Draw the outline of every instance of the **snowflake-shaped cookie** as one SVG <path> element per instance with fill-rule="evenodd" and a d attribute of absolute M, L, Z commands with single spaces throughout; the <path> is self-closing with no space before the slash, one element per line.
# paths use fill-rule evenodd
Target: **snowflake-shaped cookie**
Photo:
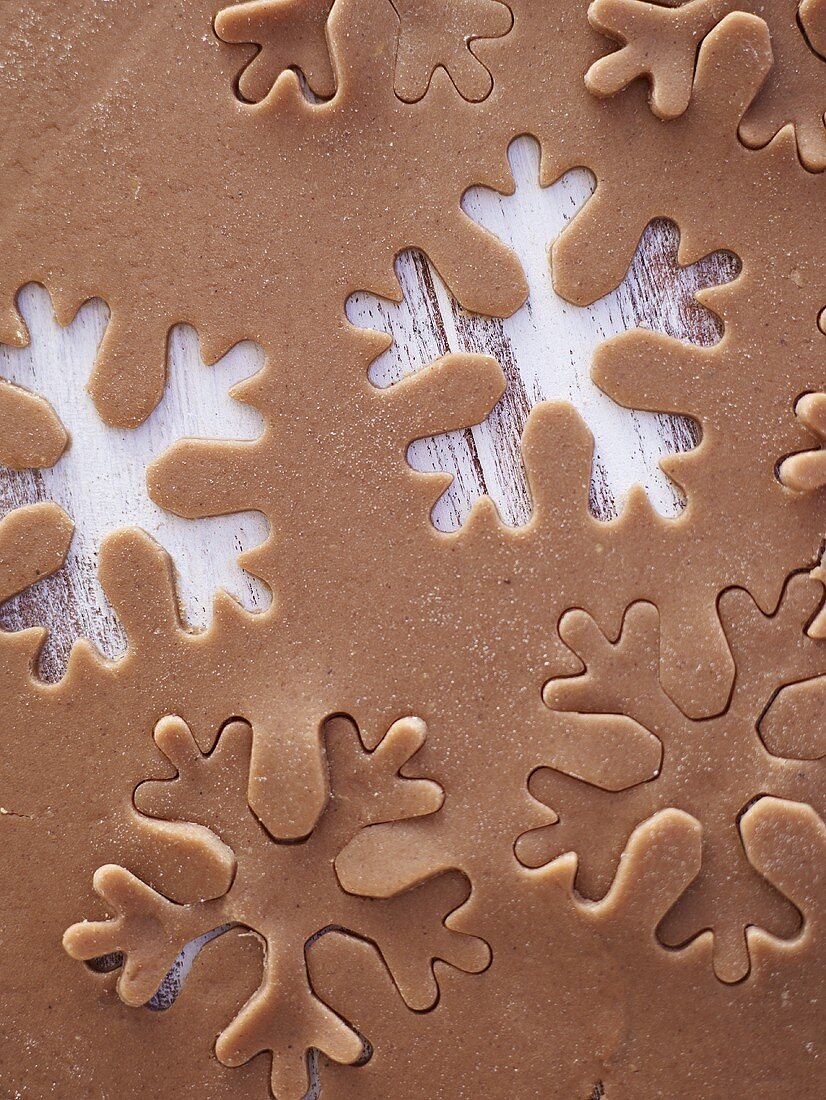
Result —
<path fill-rule="evenodd" d="M 805 631 L 823 601 L 823 586 L 801 575 L 790 580 L 775 615 L 765 616 L 742 589 L 723 594 L 719 609 L 738 672 L 726 712 L 697 721 L 686 718 L 660 683 L 659 617 L 654 605 L 638 602 L 627 609 L 619 638 L 605 638 L 588 613 L 571 610 L 560 621 L 560 635 L 585 666 L 581 674 L 548 682 L 542 696 L 555 715 L 548 729 L 548 751 L 542 762 L 555 770 L 534 776 L 533 790 L 558 813 L 558 823 L 543 830 L 545 842 L 557 831 L 556 852 L 576 851 L 580 857 L 578 887 L 593 898 L 606 889 L 627 836 L 638 823 L 664 807 L 676 807 L 694 816 L 703 825 L 703 861 L 700 873 L 667 916 L 660 930 L 663 941 L 675 947 L 712 930 L 715 972 L 724 981 L 739 981 L 749 971 L 749 927 L 762 927 L 783 937 L 794 933 L 798 915 L 757 872 L 746 856 L 739 828 L 740 817 L 755 800 L 765 796 L 811 804 L 821 815 L 825 812 L 826 744 L 822 717 L 826 703 L 826 648 Z M 531 850 L 541 834 L 529 832 L 520 839 L 520 858 L 532 863 Z"/>
<path fill-rule="evenodd" d="M 7 601 L 55 572 L 65 562 L 73 532 L 72 522 L 63 510 L 50 501 L 18 507 L 0 519 L 0 603 Z"/>
<path fill-rule="evenodd" d="M 325 812 L 309 836 L 299 842 L 281 842 L 267 832 L 248 805 L 247 792 L 253 732 L 245 722 L 228 722 L 211 753 L 203 756 L 184 721 L 169 716 L 156 727 L 155 740 L 178 774 L 172 779 L 146 782 L 137 789 L 138 828 L 160 830 L 163 864 L 160 885 L 185 903 L 173 902 L 120 866 L 105 866 L 96 872 L 93 886 L 116 915 L 71 926 L 63 943 L 73 958 L 88 959 L 119 951 L 126 957 L 117 989 L 125 1003 L 137 1006 L 150 1001 L 184 945 L 219 927 L 240 925 L 260 935 L 265 947 L 263 983 L 217 1040 L 215 1053 L 224 1064 L 237 1067 L 264 1050 L 272 1054 L 272 1088 L 278 1100 L 299 1100 L 307 1089 L 306 1055 L 314 1047 L 338 1062 L 353 1064 L 363 1057 L 361 1037 L 316 996 L 308 980 L 305 953 L 309 941 L 327 927 L 350 932 L 377 944 L 406 1004 L 418 1012 L 432 1007 L 438 995 L 432 962 L 439 957 L 469 972 L 482 971 L 489 962 L 489 950 L 482 940 L 451 930 L 452 913 L 468 894 L 465 884 L 452 874 L 430 879 L 411 853 L 411 871 L 403 893 L 373 899 L 353 895 L 337 869 L 337 858 L 355 838 L 373 824 L 438 812 L 444 795 L 436 783 L 407 777 L 402 771 L 421 746 L 427 733 L 421 720 L 404 717 L 393 724 L 373 753 L 366 753 L 352 724 L 343 718 L 328 723 L 326 742 L 331 787 Z M 303 797 L 298 778 L 291 796 Z M 401 868 L 395 863 L 391 872 L 397 882 Z"/>

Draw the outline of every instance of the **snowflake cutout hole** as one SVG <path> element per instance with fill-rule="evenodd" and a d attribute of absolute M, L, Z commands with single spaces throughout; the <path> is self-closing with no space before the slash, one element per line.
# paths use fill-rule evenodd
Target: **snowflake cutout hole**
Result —
<path fill-rule="evenodd" d="M 739 273 L 739 261 L 731 253 L 717 253 L 684 269 L 676 261 L 678 238 L 674 225 L 658 221 L 649 226 L 623 283 L 613 292 L 584 309 L 564 301 L 553 289 L 548 247 L 594 193 L 594 178 L 584 169 L 570 171 L 551 187 L 539 186 L 539 146 L 527 136 L 513 142 L 508 152 L 516 190 L 511 197 L 480 187 L 467 192 L 463 204 L 467 214 L 517 252 L 531 289 L 527 303 L 510 318 L 488 318 L 468 313 L 451 294 L 428 259 L 418 252 L 403 252 L 396 265 L 403 298 L 398 305 L 362 291 L 349 297 L 347 316 L 355 326 L 388 331 L 394 344 L 370 366 L 370 380 L 384 389 L 448 352 L 489 354 L 498 359 L 507 379 L 507 392 L 481 425 L 413 442 L 407 459 L 418 472 L 449 472 L 455 479 L 433 508 L 432 521 L 439 530 L 452 531 L 462 527 L 475 500 L 486 493 L 492 498 L 504 523 L 516 527 L 528 522 L 532 508 L 519 445 L 530 410 L 537 404 L 552 399 L 568 400 L 583 415 L 596 439 L 590 506 L 594 515 L 607 521 L 620 513 L 625 494 L 633 483 L 642 484 L 656 509 L 665 516 L 677 516 L 686 504 L 680 490 L 658 467 L 663 454 L 689 450 L 699 442 L 699 427 L 689 418 L 623 409 L 598 389 L 589 376 L 591 356 L 600 342 L 640 325 L 701 346 L 714 346 L 722 336 L 721 321 L 695 299 L 696 291 L 733 280 Z"/>
<path fill-rule="evenodd" d="M 84 386 L 108 322 L 108 309 L 99 298 L 86 303 L 65 329 L 56 322 L 47 291 L 33 283 L 22 290 L 17 301 L 30 333 L 29 345 L 20 349 L 0 344 L 0 377 L 47 399 L 69 433 L 69 445 L 52 468 L 6 471 L 0 487 L 0 513 L 45 499 L 59 503 L 76 525 L 65 567 L 0 608 L 0 626 L 9 630 L 44 624 L 51 629 L 40 660 L 40 676 L 52 682 L 63 673 L 72 643 L 80 635 L 91 639 L 105 655 L 115 658 L 125 650 L 125 635 L 97 579 L 98 547 L 103 536 L 114 529 L 133 525 L 144 529 L 170 553 L 176 566 L 179 597 L 184 618 L 197 628 L 210 621 L 213 593 L 223 586 L 249 611 L 264 610 L 270 603 L 269 589 L 237 565 L 238 554 L 263 542 L 270 528 L 262 514 L 251 512 L 194 520 L 179 518 L 155 504 L 147 493 L 146 472 L 150 463 L 181 437 L 256 439 L 264 425 L 257 410 L 232 398 L 228 390 L 263 367 L 263 352 L 253 343 L 239 344 L 212 367 L 204 367 L 195 330 L 182 324 L 171 330 L 168 345 L 168 380 L 162 404 L 142 425 L 133 429 L 112 429 L 100 419 Z"/>

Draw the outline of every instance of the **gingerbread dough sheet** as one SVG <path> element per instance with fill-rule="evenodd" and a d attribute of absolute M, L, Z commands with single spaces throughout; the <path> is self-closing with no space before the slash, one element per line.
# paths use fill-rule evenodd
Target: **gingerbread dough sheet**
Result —
<path fill-rule="evenodd" d="M 254 438 L 178 438 L 141 471 L 151 502 L 182 521 L 260 512 L 270 534 L 237 560 L 273 597 L 255 613 L 219 589 L 202 629 L 185 620 L 173 560 L 152 533 L 130 526 L 108 530 L 97 548 L 99 582 L 126 648 L 115 658 L 78 639 L 59 678 L 42 677 L 43 625 L 0 630 L 0 1094 L 27 1098 L 327 1097 L 710 1098 L 817 1096 L 825 1090 L 826 718 L 826 415 L 826 6 L 819 2 L 475 0 L 254 0 L 233 5 L 205 0 L 36 0 L 0 10 L 0 344 L 27 345 L 21 287 L 41 283 L 62 326 L 98 297 L 110 311 L 86 387 L 100 423 L 127 435 L 168 416 L 171 331 L 191 325 L 207 364 L 252 340 L 264 365 L 232 392 L 263 424 Z M 494 326 L 531 313 L 533 285 L 514 250 L 467 213 L 470 191 L 516 192 L 508 149 L 525 134 L 537 144 L 540 189 L 587 168 L 596 187 L 543 257 L 549 288 L 574 314 L 614 293 L 654 224 L 673 224 L 680 268 L 719 266 L 696 295 L 717 336 L 701 344 L 638 326 L 596 343 L 588 371 L 604 398 L 625 409 L 688 418 L 687 446 L 661 463 L 683 506 L 665 517 L 637 485 L 608 522 L 591 505 L 595 437 L 570 400 L 537 398 L 525 416 L 519 454 L 530 515 L 514 527 L 483 494 L 452 533 L 437 530 L 430 515 L 451 477 L 412 469 L 410 444 L 494 423 L 515 382 L 509 363 L 490 346 L 449 348 L 382 388 L 372 374 L 393 337 L 350 323 L 344 306 L 357 294 L 402 303 L 397 258 L 416 249 L 463 316 Z M 0 516 L 0 601 L 25 599 L 70 570 L 75 519 L 42 489 L 76 442 L 45 392 L 0 380 L 0 476 L 31 475 L 33 500 Z M 182 982 L 180 951 L 208 939 Z"/>

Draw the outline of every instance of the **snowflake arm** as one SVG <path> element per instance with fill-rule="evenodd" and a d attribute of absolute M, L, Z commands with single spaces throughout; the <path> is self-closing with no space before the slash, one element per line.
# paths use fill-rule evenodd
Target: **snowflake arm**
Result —
<path fill-rule="evenodd" d="M 177 773 L 172 778 L 144 781 L 135 791 L 135 806 L 142 814 L 154 820 L 165 820 L 169 822 L 192 822 L 210 828 L 233 844 L 246 837 L 247 831 L 238 837 L 238 820 L 245 817 L 247 809 L 246 791 L 251 735 L 250 728 L 245 722 L 235 721 L 224 725 L 212 751 L 203 755 L 188 725 L 177 716 L 169 715 L 162 719 L 155 728 L 154 739 L 159 750 Z"/>
<path fill-rule="evenodd" d="M 158 543 L 143 531 L 136 528 L 124 528 L 113 532 L 101 539 L 98 573 L 101 584 L 123 627 L 133 653 L 157 645 L 157 636 L 161 631 L 170 636 L 184 631 L 175 583 L 174 567 L 169 556 Z M 72 652 L 73 657 L 78 651 L 77 645 Z"/>
<path fill-rule="evenodd" d="M 658 927 L 661 941 L 672 948 L 681 948 L 708 935 L 707 929 L 711 929 L 712 958 L 715 975 L 723 982 L 734 983 L 747 976 L 752 966 L 748 950 L 748 929 L 754 926 L 770 930 L 777 938 L 790 938 L 797 932 L 798 916 L 794 909 L 779 898 L 771 885 L 750 862 L 745 854 L 735 817 L 728 812 L 715 812 L 716 807 L 709 807 L 704 814 L 702 867 L 698 875 L 676 902 Z"/>
<path fill-rule="evenodd" d="M 802 0 L 798 10 L 798 16 L 808 44 L 817 54 L 826 60 L 826 0 Z"/>
<path fill-rule="evenodd" d="M 369 754 L 362 751 L 353 751 L 353 731 L 348 721 L 342 720 L 338 729 L 327 733 L 326 740 L 328 762 L 331 774 L 335 775 L 339 802 L 328 806 L 328 817 L 341 813 L 342 791 L 347 791 L 347 796 L 353 804 L 344 818 L 340 834 L 342 847 L 359 831 L 370 825 L 387 821 L 411 819 L 433 814 L 441 808 L 445 795 L 439 785 L 427 779 L 411 778 L 402 774 L 402 769 L 423 746 L 428 731 L 423 720 L 413 717 L 404 717 L 393 723 L 375 749 Z"/>
<path fill-rule="evenodd" d="M 439 992 L 433 968 L 434 961 L 440 959 L 468 974 L 483 972 L 490 962 L 490 950 L 483 940 L 451 926 L 468 895 L 468 885 L 462 875 L 441 873 L 438 877 L 381 901 L 380 907 L 371 901 L 354 900 L 359 934 L 375 943 L 387 966 L 405 1003 L 415 1011 L 427 1011 L 435 1005 Z M 447 915 L 437 927 L 430 916 L 435 912 Z M 403 928 L 404 936 L 397 934 Z"/>
<path fill-rule="evenodd" d="M 622 791 L 653 778 L 659 773 L 662 759 L 662 746 L 658 739 L 637 721 L 623 714 L 599 714 L 561 713 L 545 740 L 545 761 L 547 766 L 575 777 L 608 792 Z M 548 699 L 553 700 L 555 692 L 549 691 Z M 559 698 L 566 692 L 557 692 Z"/>
<path fill-rule="evenodd" d="M 603 899 L 595 903 L 580 900 L 576 903 L 584 918 L 598 924 L 620 921 L 629 930 L 648 929 L 652 939 L 660 921 L 679 899 L 699 872 L 702 859 L 702 830 L 699 822 L 684 812 L 670 808 L 659 812 L 634 830 L 628 840 L 610 888 Z"/>
<path fill-rule="evenodd" d="M 438 957 L 467 970 L 483 970 L 490 956 L 483 942 L 449 927 L 447 921 L 466 898 L 467 885 L 448 876 L 419 878 L 395 897 L 364 898 L 345 892 L 336 876 L 335 858 L 343 846 L 364 828 L 402 815 L 431 817 L 442 805 L 442 788 L 429 780 L 407 777 L 403 770 L 425 740 L 425 723 L 410 717 L 395 722 L 372 754 L 367 752 L 352 721 L 342 718 L 330 719 L 324 728 L 331 787 L 326 807 L 311 835 L 296 843 L 284 843 L 267 832 L 248 805 L 247 791 L 253 748 L 253 728 L 238 719 L 225 724 L 211 752 L 202 753 L 186 723 L 172 715 L 158 724 L 154 738 L 176 775 L 142 784 L 135 794 L 140 830 L 166 829 L 184 841 L 186 829 L 210 836 L 234 860 L 220 897 L 208 898 L 211 881 L 205 880 L 195 904 L 175 905 L 122 867 L 105 867 L 95 876 L 95 887 L 117 914 L 108 920 L 72 926 L 65 935 L 66 951 L 80 959 L 120 950 L 127 958 L 118 991 L 130 1005 L 150 1000 L 183 945 L 211 930 L 237 924 L 259 935 L 266 947 L 262 985 L 218 1039 L 215 1052 L 226 1065 L 240 1065 L 264 1050 L 272 1056 L 272 1085 L 277 1097 L 298 1100 L 307 1088 L 306 1052 L 313 1047 L 346 1064 L 360 1059 L 363 1044 L 356 1033 L 319 1000 L 308 981 L 305 948 L 320 933 L 333 927 L 370 940 L 380 949 L 406 1002 L 415 1009 L 431 1008 L 438 995 L 432 962 Z M 181 858 L 173 869 L 192 880 L 196 872 Z M 301 776 L 293 778 L 292 797 L 301 796 Z M 169 864 L 170 851 L 163 847 L 159 855 Z"/>
<path fill-rule="evenodd" d="M 60 507 L 49 501 L 17 508 L 0 519 L 0 603 L 7 601 L 41 579 L 56 571 L 64 563 L 73 534 L 73 523 Z"/>
<path fill-rule="evenodd" d="M 44 578 L 56 572 L 65 562 L 74 531 L 73 523 L 67 514 L 53 502 L 40 502 L 15 509 L 0 519 L 0 604 L 7 602 Z M 38 658 L 49 634 L 44 627 L 36 626 L 28 629 L 0 633 L 0 674 L 10 682 L 24 682 L 32 677 Z"/>
<path fill-rule="evenodd" d="M 68 444 L 67 432 L 51 405 L 43 398 L 21 387 L 0 379 L 0 464 L 15 470 L 51 467 L 58 461 Z"/>
<path fill-rule="evenodd" d="M 620 714 L 628 716 L 658 736 L 667 729 L 677 709 L 662 687 L 659 674 L 660 651 L 658 610 L 651 604 L 638 602 L 627 609 L 619 636 L 612 643 L 585 611 L 567 611 L 560 621 L 559 628 L 561 639 L 583 663 L 585 669 L 580 675 L 548 681 L 543 691 L 543 700 L 554 711 L 567 711 L 598 716 Z"/>
<path fill-rule="evenodd" d="M 759 926 L 780 940 L 797 932 L 797 914 L 750 861 L 741 839 L 739 817 L 754 799 L 766 795 L 811 805 L 823 813 L 822 780 L 825 761 L 814 758 L 823 734 L 820 730 L 826 654 L 805 628 L 824 598 L 822 586 L 802 576 L 790 580 L 775 614 L 765 615 L 745 592 L 733 590 L 721 597 L 720 614 L 737 670 L 734 691 L 725 712 L 705 719 L 690 720 L 677 708 L 658 682 L 659 641 L 657 611 L 649 605 L 633 605 L 627 612 L 620 637 L 612 644 L 582 612 L 571 612 L 560 621 L 561 636 L 586 665 L 583 674 L 547 683 L 543 699 L 556 712 L 550 730 L 548 762 L 562 772 L 545 780 L 534 777 L 534 791 L 556 811 L 560 822 L 543 830 L 548 835 L 561 828 L 557 849 L 587 853 L 576 878 L 580 888 L 592 897 L 598 892 L 621 848 L 621 836 L 658 810 L 674 806 L 700 820 L 704 829 L 702 869 L 660 925 L 661 939 L 671 946 L 682 947 L 709 928 L 713 933 L 714 970 L 722 981 L 737 981 L 749 973 L 748 927 Z M 615 755 L 621 726 L 604 722 L 609 715 L 631 717 L 662 743 L 662 761 L 653 772 L 634 778 L 631 768 L 610 788 L 600 754 L 603 744 Z M 789 730 L 789 702 L 780 703 L 786 685 L 794 690 L 793 728 Z M 537 838 L 520 837 L 520 859 L 537 847 Z M 579 746 L 570 734 L 581 725 L 590 730 Z M 602 830 L 603 842 L 596 852 L 590 838 Z M 611 837 L 604 837 L 604 821 L 611 821 Z M 761 738 L 767 735 L 770 741 L 774 756 Z M 800 728 L 807 718 L 814 730 Z"/>
<path fill-rule="evenodd" d="M 306 1061 L 308 1049 L 314 1047 L 341 1064 L 353 1064 L 363 1056 L 363 1044 L 357 1033 L 316 997 L 309 986 L 302 945 L 294 944 L 285 945 L 267 940 L 263 984 L 216 1040 L 216 1055 L 225 1066 L 236 1067 L 246 1063 L 259 1053 L 266 1052 L 272 1056 L 271 1085 L 276 1100 L 298 1100 L 306 1094 L 308 1083 Z"/>
<path fill-rule="evenodd" d="M 493 83 L 489 70 L 474 56 L 472 45 L 474 40 L 499 38 L 507 34 L 512 27 L 513 19 L 509 9 L 498 0 L 455 0 L 448 6 L 440 0 L 392 0 L 401 22 L 395 82 L 396 94 L 406 102 L 416 102 L 425 96 L 436 68 L 444 68 L 460 94 L 470 102 L 482 102 L 490 93 Z"/>
<path fill-rule="evenodd" d="M 782 483 L 791 489 L 800 492 L 814 491 L 826 487 L 826 393 L 811 393 L 803 396 L 797 403 L 795 412 L 802 425 L 815 436 L 819 444 L 818 448 L 793 455 L 784 459 L 779 468 L 779 476 Z"/>
<path fill-rule="evenodd" d="M 761 799 L 745 813 L 740 823 L 743 842 L 751 862 L 773 885 L 793 903 L 802 915 L 802 929 L 796 940 L 779 942 L 759 928 L 749 929 L 749 943 L 756 964 L 776 953 L 802 947 L 813 947 L 822 933 L 823 915 L 826 910 L 826 878 L 821 874 L 812 877 L 809 869 L 826 865 L 826 825 L 821 817 L 809 806 L 767 797 Z"/>
<path fill-rule="evenodd" d="M 826 756 L 826 725 L 821 717 L 826 713 L 826 674 L 782 687 L 758 723 L 759 734 L 768 751 L 773 755 L 795 760 L 818 760 Z"/>
<path fill-rule="evenodd" d="M 597 31 L 620 42 L 622 48 L 594 62 L 586 75 L 586 88 L 599 99 L 613 96 L 638 78 L 647 78 L 651 84 L 650 108 L 659 119 L 668 120 L 682 115 L 688 107 L 691 98 L 698 50 L 704 38 L 730 6 L 725 0 L 692 0 L 674 9 L 638 0 L 594 0 L 588 11 L 589 22 Z"/>
<path fill-rule="evenodd" d="M 137 318 L 114 309 L 104 334 L 86 387 L 103 422 L 113 428 L 135 428 L 144 422 L 161 401 L 167 378 L 167 345 L 170 325 L 157 315 Z"/>
<path fill-rule="evenodd" d="M 709 913 L 717 914 L 713 928 L 714 969 L 723 981 L 734 981 L 773 954 L 786 952 L 811 939 L 811 930 L 805 927 L 807 922 L 818 923 L 816 897 L 823 892 L 816 869 L 822 864 L 824 825 L 816 809 L 801 802 L 768 796 L 760 798 L 742 815 L 738 831 L 726 830 L 724 845 L 718 841 L 714 848 L 704 845 L 704 861 L 707 871 L 692 882 L 660 925 L 660 936 L 671 946 L 681 946 L 694 938 L 707 939 L 708 933 L 698 933 Z M 751 905 L 747 921 L 743 910 L 721 907 L 715 893 L 723 881 L 729 891 L 740 891 L 742 897 L 750 896 Z M 788 917 L 780 933 L 774 925 L 778 897 L 785 898 Z"/>
<path fill-rule="evenodd" d="M 725 634 L 734 657 L 737 672 L 729 710 L 745 721 L 759 719 L 763 706 L 772 700 L 780 687 L 793 684 L 800 685 L 818 679 L 826 670 L 826 648 L 818 644 L 807 631 L 807 625 L 821 609 L 824 602 L 824 585 L 814 576 L 795 574 L 786 583 L 781 599 L 772 614 L 765 614 L 750 594 L 741 589 L 729 589 L 719 598 L 719 612 Z M 782 751 L 781 756 L 793 755 Z"/>
<path fill-rule="evenodd" d="M 615 876 L 629 833 L 629 823 L 641 823 L 662 806 L 653 793 L 656 789 L 653 784 L 642 782 L 621 792 L 611 792 L 549 767 L 541 766 L 530 779 L 530 791 L 538 801 L 552 808 L 556 821 L 528 831 L 518 837 L 515 851 L 520 863 L 529 868 L 538 868 L 568 854 L 575 857 L 575 883 L 577 891 L 586 899 L 603 899 Z M 553 730 L 553 720 L 548 727 Z"/>
<path fill-rule="evenodd" d="M 283 71 L 295 67 L 302 71 L 312 91 L 319 97 L 330 98 L 335 94 L 336 82 L 326 36 L 326 26 L 333 0 L 253 0 L 219 10 L 215 20 L 215 31 L 222 40 L 232 44 L 255 43 L 260 50 L 241 72 L 238 82 L 239 93 L 249 102 L 259 102 L 265 98 Z"/>
<path fill-rule="evenodd" d="M 124 953 L 125 961 L 118 983 L 118 992 L 124 1003 L 133 1006 L 143 1005 L 154 995 L 184 945 L 221 924 L 220 902 L 203 903 L 193 906 L 182 906 L 169 901 L 124 868 L 113 864 L 98 868 L 93 880 L 93 888 L 114 912 L 114 916 L 102 921 L 84 921 L 70 927 L 64 934 L 63 945 L 68 954 L 75 959 L 88 960 L 114 952 Z"/>

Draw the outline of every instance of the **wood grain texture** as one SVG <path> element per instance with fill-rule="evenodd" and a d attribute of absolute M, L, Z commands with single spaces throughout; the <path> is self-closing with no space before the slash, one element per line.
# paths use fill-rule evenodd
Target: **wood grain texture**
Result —
<path fill-rule="evenodd" d="M 531 407 L 548 398 L 567 399 L 580 410 L 597 439 L 589 506 L 596 517 L 607 520 L 618 514 L 629 485 L 639 481 L 663 515 L 677 515 L 683 505 L 679 490 L 658 469 L 661 456 L 695 446 L 699 429 L 689 420 L 621 409 L 590 382 L 589 367 L 593 348 L 613 334 L 642 325 L 700 345 L 711 345 L 721 337 L 720 321 L 694 299 L 696 290 L 735 278 L 739 264 L 724 252 L 683 270 L 677 265 L 677 228 L 662 221 L 649 226 L 621 286 L 587 309 L 571 306 L 553 293 L 548 247 L 592 194 L 593 181 L 585 170 L 573 171 L 549 188 L 540 188 L 536 142 L 522 137 L 509 150 L 517 190 L 512 198 L 475 188 L 463 200 L 468 214 L 511 246 L 523 261 L 531 291 L 529 302 L 510 319 L 483 318 L 464 311 L 423 255 L 405 252 L 396 263 L 402 298 L 397 305 L 360 292 L 346 304 L 351 323 L 390 333 L 394 344 L 370 369 L 370 380 L 384 388 L 449 351 L 477 352 L 496 356 L 508 380 L 507 392 L 484 424 L 413 443 L 408 457 L 414 469 L 450 471 L 455 480 L 434 508 L 432 520 L 440 530 L 457 530 L 480 494 L 491 495 L 505 523 L 516 526 L 530 518 L 531 504 L 521 462 L 520 439 Z M 0 628 L 11 630 L 46 623 L 51 635 L 41 657 L 40 674 L 51 682 L 61 677 L 72 641 L 86 635 L 109 657 L 124 651 L 123 631 L 96 580 L 97 546 L 106 531 L 133 524 L 143 527 L 166 547 L 176 563 L 183 614 L 195 626 L 209 622 L 212 592 L 225 586 L 252 612 L 268 606 L 271 596 L 261 584 L 237 567 L 236 555 L 266 538 L 267 522 L 256 514 L 191 521 L 172 516 L 153 504 L 146 493 L 145 467 L 175 440 L 191 436 L 251 438 L 262 430 L 257 413 L 229 397 L 231 386 L 260 369 L 263 353 L 252 344 L 240 345 L 214 367 L 203 367 L 195 333 L 181 325 L 169 337 L 169 382 L 161 407 L 137 430 L 115 430 L 102 425 L 84 388 L 109 316 L 101 300 L 90 301 L 65 330 L 55 324 L 47 293 L 35 285 L 24 290 L 19 300 L 32 337 L 28 349 L 0 348 L 0 376 L 48 398 L 72 436 L 69 449 L 52 469 L 15 471 L 0 466 L 0 514 L 36 500 L 57 500 L 75 521 L 75 534 L 66 566 L 0 607 Z"/>

